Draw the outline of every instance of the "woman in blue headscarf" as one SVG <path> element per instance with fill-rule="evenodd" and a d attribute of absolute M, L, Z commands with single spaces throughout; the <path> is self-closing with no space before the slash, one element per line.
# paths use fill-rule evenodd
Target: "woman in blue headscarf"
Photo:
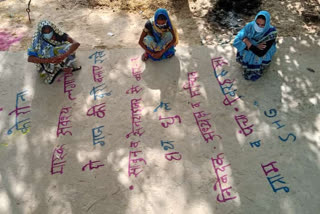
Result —
<path fill-rule="evenodd" d="M 50 21 L 44 20 L 45 21 L 40 21 L 35 32 L 32 43 L 28 51 L 28 61 L 36 64 L 38 72 L 39 72 L 41 77 L 43 77 L 45 83 L 51 84 L 60 72 L 65 71 L 75 71 L 81 69 L 81 66 L 76 65 L 75 53 L 76 49 L 81 45 L 71 38 L 68 34 L 64 33 L 59 29 Z"/>
<path fill-rule="evenodd" d="M 235 39 L 233 44 L 237 49 L 237 61 L 241 64 L 244 69 L 243 75 L 245 79 L 255 81 L 261 77 L 266 66 L 270 64 L 272 57 L 276 51 L 276 42 L 277 32 L 276 28 L 270 25 L 270 14 L 266 11 L 260 11 L 256 16 L 254 21 L 247 24 L 237 35 Z"/>
<path fill-rule="evenodd" d="M 146 51 L 142 56 L 142 60 L 145 61 L 149 58 L 155 61 L 159 61 L 163 59 L 172 57 L 175 53 L 175 47 L 178 43 L 178 39 L 179 40 L 177 31 L 175 27 L 172 23 L 168 14 L 167 10 L 160 8 L 156 12 L 153 18 L 152 18 L 146 22 L 145 27 L 140 37 L 139 43 L 141 47 Z"/>

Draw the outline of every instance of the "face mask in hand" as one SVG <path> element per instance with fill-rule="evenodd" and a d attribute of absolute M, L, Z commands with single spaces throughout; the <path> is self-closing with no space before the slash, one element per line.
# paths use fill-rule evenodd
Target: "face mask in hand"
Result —
<path fill-rule="evenodd" d="M 53 31 L 49 32 L 51 33 L 43 34 L 43 36 L 46 40 L 50 40 L 51 39 L 53 35 Z"/>
<path fill-rule="evenodd" d="M 255 32 L 256 31 L 258 33 L 259 33 L 263 32 L 264 28 L 259 27 L 256 22 L 254 25 Z"/>

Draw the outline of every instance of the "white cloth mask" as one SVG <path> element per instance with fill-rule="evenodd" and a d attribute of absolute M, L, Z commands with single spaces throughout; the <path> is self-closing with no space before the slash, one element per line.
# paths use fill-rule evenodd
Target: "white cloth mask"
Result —
<path fill-rule="evenodd" d="M 46 40 L 50 40 L 51 39 L 53 35 L 53 31 L 49 32 L 51 33 L 43 34 L 43 36 Z"/>
<path fill-rule="evenodd" d="M 256 22 L 254 25 L 255 32 L 256 31 L 258 33 L 259 33 L 263 32 L 264 28 L 259 27 Z"/>

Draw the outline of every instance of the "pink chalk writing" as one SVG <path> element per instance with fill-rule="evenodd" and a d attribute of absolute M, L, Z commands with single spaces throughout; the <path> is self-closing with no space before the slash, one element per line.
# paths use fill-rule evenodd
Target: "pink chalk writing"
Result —
<path fill-rule="evenodd" d="M 278 174 L 271 177 L 267 177 L 267 179 L 269 183 L 272 188 L 273 191 L 276 192 L 280 190 L 284 190 L 287 194 L 290 190 L 287 186 L 283 186 L 278 188 L 276 188 L 274 183 L 278 182 L 282 184 L 286 184 L 286 182 L 282 180 L 285 178 L 280 176 L 282 175 Z M 270 173 L 275 172 L 272 174 L 274 174 L 280 170 L 274 166 L 277 162 L 275 161 L 273 161 L 265 165 L 261 164 L 261 166 L 266 176 L 268 176 Z"/>
<path fill-rule="evenodd" d="M 63 162 L 63 160 L 66 155 L 65 153 L 64 155 L 64 147 L 63 149 L 64 144 L 59 147 L 60 148 L 55 148 L 52 154 L 51 165 L 51 175 L 56 174 L 58 173 L 63 174 L 63 168 L 66 162 L 65 159 Z"/>
<path fill-rule="evenodd" d="M 274 161 L 269 163 L 266 165 L 262 165 L 261 163 L 261 166 L 266 176 L 268 176 L 269 173 L 273 171 L 273 172 L 277 172 L 280 170 L 273 165 L 278 162 Z M 270 169 L 266 171 L 267 166 L 269 168 L 270 168 Z M 271 167 L 269 167 L 270 165 Z"/>
<path fill-rule="evenodd" d="M 30 128 L 30 118 L 27 118 L 19 121 L 18 117 L 22 114 L 23 115 L 27 114 L 32 111 L 30 110 L 29 110 L 31 106 L 26 106 L 20 107 L 20 104 L 19 99 L 21 102 L 25 102 L 26 101 L 24 97 L 27 93 L 27 90 L 17 93 L 16 98 L 16 100 L 15 109 L 8 114 L 10 117 L 13 113 L 15 117 L 15 124 L 8 130 L 7 134 L 10 135 L 13 133 L 13 129 L 17 129 L 15 130 L 20 131 L 24 134 L 28 133 Z"/>
<path fill-rule="evenodd" d="M 169 161 L 176 160 L 181 160 L 182 159 L 182 155 L 178 152 L 171 152 L 173 153 L 169 153 L 165 154 L 165 158 Z"/>
<path fill-rule="evenodd" d="M 225 202 L 237 198 L 237 196 L 230 196 L 233 194 L 229 191 L 233 188 L 232 187 L 228 185 L 228 176 L 226 172 L 225 171 L 227 167 L 230 167 L 230 164 L 229 164 L 222 166 L 224 163 L 223 158 L 224 153 L 221 153 L 217 155 L 217 158 L 211 158 L 211 160 L 216 177 L 217 180 L 214 185 L 213 188 L 214 191 L 218 191 L 218 189 L 220 190 L 220 194 L 217 195 L 217 201 L 221 203 L 221 202 Z M 220 170 L 220 174 L 219 176 L 219 172 Z"/>
<path fill-rule="evenodd" d="M 228 65 L 228 62 L 222 57 L 215 57 L 217 58 L 213 58 L 211 62 L 212 62 L 212 66 L 215 71 L 216 69 L 223 66 L 224 65 Z"/>
<path fill-rule="evenodd" d="M 90 108 L 87 112 L 87 116 L 95 116 L 99 118 L 103 118 L 105 115 L 106 108 L 105 110 L 106 105 L 105 103 L 101 103 L 101 104 L 94 105 L 94 106 Z"/>
<path fill-rule="evenodd" d="M 194 112 L 193 114 L 198 127 L 202 136 L 206 142 L 207 144 L 209 141 L 209 140 L 213 141 L 215 137 L 219 137 L 221 139 L 223 138 L 219 135 L 214 134 L 214 131 L 211 130 L 211 123 L 208 121 L 211 119 L 207 118 L 206 117 L 211 114 L 207 113 L 203 112 L 205 111 L 200 111 L 198 112 Z"/>
<path fill-rule="evenodd" d="M 222 71 L 219 75 L 217 72 L 217 68 L 221 67 L 228 64 L 222 57 L 212 58 L 212 65 L 216 79 L 220 87 L 220 89 L 225 98 L 224 97 L 223 104 L 226 105 L 231 105 L 240 98 L 236 96 L 236 93 L 237 89 L 232 90 L 233 84 L 235 80 L 226 79 L 221 83 L 219 79 L 219 77 L 223 77 L 229 72 L 222 69 Z"/>
<path fill-rule="evenodd" d="M 96 66 L 92 66 L 92 73 L 94 82 L 99 82 L 100 84 L 103 80 L 103 69 L 102 71 L 103 67 L 101 66 L 102 67 Z"/>
<path fill-rule="evenodd" d="M 61 135 L 59 134 L 65 135 L 67 134 L 72 135 L 72 132 L 70 130 L 72 126 L 71 127 L 71 123 L 70 125 L 68 124 L 72 122 L 68 119 L 71 117 L 70 112 L 71 114 L 70 110 L 73 108 L 71 107 L 63 107 L 60 112 L 59 119 L 57 127 L 57 129 L 56 134 L 58 138 Z"/>
<path fill-rule="evenodd" d="M 162 120 L 164 120 L 164 122 L 161 122 L 161 124 L 163 128 L 167 128 L 170 126 L 174 125 L 177 119 L 177 121 L 180 125 L 181 123 L 181 117 L 178 115 L 177 115 L 170 117 L 165 117 L 163 118 L 160 114 L 159 118 L 160 122 Z M 182 159 L 182 155 L 179 152 L 175 151 L 176 152 L 167 153 L 165 154 L 165 158 L 169 161 L 175 160 L 179 160 L 178 161 Z M 174 148 L 173 142 L 175 141 L 165 141 L 161 140 L 161 145 L 165 151 L 169 150 L 174 150 L 175 146 Z M 172 109 L 168 107 L 169 103 L 164 103 L 161 101 L 160 105 L 153 111 L 156 112 L 157 112 L 159 108 L 165 108 L 165 110 L 170 110 Z"/>
<path fill-rule="evenodd" d="M 178 152 L 173 152 L 165 154 L 165 158 L 169 161 L 176 160 L 180 160 L 182 159 L 182 155 Z M 173 142 L 175 141 L 165 141 L 161 140 L 161 146 L 162 146 L 165 151 L 166 149 L 166 151 L 170 149 L 173 150 L 174 148 Z"/>
<path fill-rule="evenodd" d="M 244 135 L 247 136 L 253 133 L 253 131 L 252 127 L 255 125 L 251 124 L 253 125 L 247 125 L 248 121 L 247 117 L 244 115 L 238 115 L 237 117 L 237 115 L 234 117 L 240 129 L 239 133 Z"/>
<path fill-rule="evenodd" d="M 200 95 L 199 89 L 200 85 L 196 85 L 196 82 L 198 78 L 198 73 L 196 72 L 188 72 L 188 82 L 184 84 L 183 89 L 185 90 L 189 90 L 189 95 L 190 93 L 191 98 L 196 96 Z"/>
<path fill-rule="evenodd" d="M 215 137 L 219 137 L 221 140 L 221 136 L 214 134 L 214 131 L 211 130 L 212 124 L 208 121 L 211 119 L 207 118 L 206 117 L 211 114 L 208 114 L 203 111 L 199 111 L 197 112 L 193 112 L 194 117 L 201 134 L 204 139 L 207 143 L 211 140 L 213 141 Z M 199 89 L 200 85 L 195 85 L 196 82 L 198 77 L 198 73 L 196 72 L 188 72 L 188 82 L 184 84 L 183 89 L 188 90 L 190 95 L 191 99 L 196 96 L 200 95 Z M 199 108 L 200 108 L 200 102 L 195 102 L 197 103 L 190 103 L 192 108 L 192 109 Z"/>
<path fill-rule="evenodd" d="M 133 142 L 135 141 L 131 141 L 130 146 L 132 148 L 137 148 L 140 142 L 141 141 Z"/>
<path fill-rule="evenodd" d="M 103 164 L 97 164 L 95 163 L 100 163 L 100 161 L 95 161 L 89 160 L 89 163 L 87 164 L 82 167 L 82 171 L 85 171 L 86 167 L 89 167 L 90 172 L 92 169 L 97 169 L 105 165 Z M 93 165 L 96 164 L 96 166 Z"/>
<path fill-rule="evenodd" d="M 139 99 L 131 99 L 131 123 L 132 127 L 131 132 L 126 135 L 126 138 L 129 138 L 132 134 L 135 136 L 142 136 L 144 132 L 143 129 L 142 125 L 140 123 L 142 122 L 141 119 L 142 114 L 141 113 L 143 109 L 140 104 L 141 100 L 141 98 Z"/>
<path fill-rule="evenodd" d="M 128 176 L 134 175 L 136 177 L 143 171 L 142 167 L 142 163 L 147 166 L 147 162 L 142 158 L 136 158 L 138 157 L 138 153 L 142 153 L 142 151 L 130 151 L 129 154 L 128 171 Z M 139 162 L 143 162 L 141 163 Z"/>
<path fill-rule="evenodd" d="M 162 127 L 167 128 L 175 123 L 176 118 L 177 119 L 179 124 L 181 124 L 182 120 L 181 122 L 181 117 L 178 115 L 177 115 L 170 117 L 162 117 L 160 114 L 159 118 L 160 122 L 162 120 L 166 120 L 166 122 L 161 122 Z"/>
<path fill-rule="evenodd" d="M 194 109 L 195 108 L 199 108 L 200 106 L 200 102 L 196 102 L 198 103 L 191 103 L 192 108 Z"/>
<path fill-rule="evenodd" d="M 141 141 L 130 141 L 130 148 L 128 160 L 128 175 L 130 178 L 133 174 L 135 179 L 142 171 L 143 173 L 144 168 L 147 164 L 146 160 L 142 157 L 143 152 L 138 147 Z M 138 98 L 136 99 L 131 99 L 131 132 L 126 135 L 126 138 L 130 138 L 132 135 L 141 137 L 145 132 L 141 124 L 142 113 L 143 107 L 141 103 L 143 98 Z M 137 81 L 141 81 L 141 66 L 139 66 L 137 61 L 139 57 L 131 59 L 131 68 L 133 77 L 135 77 Z M 138 85 L 136 86 L 132 85 L 132 87 L 127 90 L 125 94 L 131 94 L 131 95 L 140 93 L 143 89 Z M 131 190 L 135 189 L 132 184 L 129 188 Z"/>
<path fill-rule="evenodd" d="M 132 67 L 131 65 L 132 76 L 135 77 L 136 80 L 139 81 L 141 80 L 141 76 L 142 72 L 141 71 L 141 67 L 138 63 L 138 61 L 139 57 L 135 57 L 137 58 L 132 58 L 131 61 Z"/>
<path fill-rule="evenodd" d="M 137 94 L 144 89 L 139 86 L 133 86 L 132 84 L 132 87 L 126 91 L 126 94 Z"/>
<path fill-rule="evenodd" d="M 71 72 L 65 72 L 64 75 L 64 93 L 67 93 L 68 95 L 69 100 L 73 100 L 77 98 L 72 97 L 71 93 L 74 88 L 76 87 L 75 80 L 73 79 L 68 79 L 68 78 L 73 76 L 73 73 Z"/>

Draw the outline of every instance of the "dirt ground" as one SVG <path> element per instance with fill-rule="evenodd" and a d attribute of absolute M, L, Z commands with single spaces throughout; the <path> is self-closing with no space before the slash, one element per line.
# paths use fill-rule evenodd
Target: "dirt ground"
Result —
<path fill-rule="evenodd" d="M 137 42 L 146 19 L 152 16 L 158 7 L 163 7 L 168 9 L 172 17 L 178 28 L 182 45 L 220 44 L 231 43 L 234 32 L 223 28 L 208 18 L 208 14 L 212 13 L 212 10 L 215 6 L 217 0 L 120 0 L 74 0 L 70 1 L 54 0 L 31 1 L 30 10 L 32 24 L 29 23 L 26 10 L 29 0 L 0 0 L 0 50 L 10 50 L 14 51 L 26 49 L 29 45 L 37 22 L 43 19 L 49 19 L 55 23 L 74 38 L 80 41 L 82 50 L 86 50 L 94 48 L 102 48 L 137 47 Z M 263 0 L 260 9 L 267 10 L 271 13 L 272 20 L 272 24 L 278 28 L 279 36 L 286 37 L 298 37 L 306 34 L 319 35 L 320 23 L 310 21 L 303 18 L 303 11 L 313 11 L 316 15 L 320 10 L 320 4 L 319 0 L 308 0 L 304 1 L 298 0 Z M 242 16 L 244 24 L 252 20 L 254 16 Z"/>
<path fill-rule="evenodd" d="M 271 12 L 273 24 L 278 28 L 280 36 L 277 51 L 269 68 L 262 78 L 255 82 L 247 81 L 242 77 L 242 68 L 236 63 L 235 50 L 230 44 L 234 35 L 230 30 L 221 28 L 207 18 L 216 2 L 207 0 L 157 1 L 143 0 L 144 4 L 133 4 L 131 0 L 113 0 L 111 5 L 93 7 L 85 0 L 31 0 L 31 25 L 25 11 L 28 0 L 0 0 L 0 51 L 0 89 L 0 214 L 173 214 L 320 214 L 320 107 L 320 74 L 318 57 L 320 53 L 319 23 L 310 23 L 302 18 L 303 7 L 300 0 L 264 1 L 261 8 Z M 78 72 L 61 74 L 52 85 L 46 85 L 38 76 L 33 63 L 28 63 L 26 49 L 30 43 L 37 23 L 43 19 L 49 19 L 82 44 L 76 56 L 82 67 Z M 138 40 L 145 22 L 159 6 L 167 7 L 179 31 L 180 41 L 175 57 L 159 62 L 148 61 L 144 63 L 139 59 L 144 50 L 138 46 Z M 103 127 L 103 137 L 96 143 L 94 131 Z M 101 80 L 96 79 L 95 68 L 102 72 Z M 205 129 L 214 135 L 210 140 L 204 135 Z M 95 111 L 102 103 L 106 111 Z M 32 126 L 24 131 L 21 122 Z M 244 23 L 254 17 L 243 17 Z M 136 115 L 141 122 L 134 122 Z M 70 114 L 61 114 L 67 109 Z M 141 171 L 131 172 L 140 167 Z"/>

